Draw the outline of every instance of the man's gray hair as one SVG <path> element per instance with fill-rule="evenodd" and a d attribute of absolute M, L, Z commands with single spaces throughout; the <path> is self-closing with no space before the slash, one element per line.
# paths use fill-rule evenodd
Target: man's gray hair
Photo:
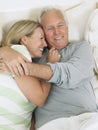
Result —
<path fill-rule="evenodd" d="M 64 19 L 66 23 L 67 26 L 68 24 L 68 20 L 66 15 L 64 11 L 64 9 L 63 11 L 61 7 L 60 7 L 46 6 L 48 7 L 43 8 L 40 13 L 38 17 L 38 20 L 41 25 L 41 17 L 46 13 L 52 11 L 60 11 L 62 15 L 63 17 L 64 15 Z"/>

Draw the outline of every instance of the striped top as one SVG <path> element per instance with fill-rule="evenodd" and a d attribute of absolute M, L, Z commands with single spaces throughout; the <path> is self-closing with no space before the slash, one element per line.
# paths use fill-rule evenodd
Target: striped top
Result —
<path fill-rule="evenodd" d="M 15 81 L 11 75 L 9 74 L 4 73 L 0 73 L 0 130 L 28 130 L 30 129 L 30 125 L 32 114 L 33 111 L 36 106 L 28 101 L 28 100 L 17 85 Z"/>

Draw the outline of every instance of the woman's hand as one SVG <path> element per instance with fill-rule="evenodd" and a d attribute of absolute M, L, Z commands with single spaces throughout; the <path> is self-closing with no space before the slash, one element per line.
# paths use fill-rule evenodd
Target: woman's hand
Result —
<path fill-rule="evenodd" d="M 29 69 L 27 67 L 26 63 L 29 62 L 28 59 L 21 54 L 14 50 L 8 47 L 4 47 L 0 48 L 0 58 L 4 60 L 3 61 L 7 66 L 12 74 L 19 76 L 24 75 L 29 75 Z"/>
<path fill-rule="evenodd" d="M 6 73 L 11 73 L 10 70 L 5 63 L 4 63 L 2 58 L 0 58 L 0 73 L 3 73 L 1 72 Z"/>
<path fill-rule="evenodd" d="M 59 61 L 61 57 L 61 56 L 58 51 L 58 50 L 53 47 L 49 50 L 47 57 L 47 62 L 54 63 Z"/>

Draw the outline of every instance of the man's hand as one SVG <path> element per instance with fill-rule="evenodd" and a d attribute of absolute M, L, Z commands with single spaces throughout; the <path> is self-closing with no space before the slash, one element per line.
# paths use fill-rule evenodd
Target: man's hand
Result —
<path fill-rule="evenodd" d="M 26 63 L 29 62 L 28 59 L 21 54 L 14 50 L 8 47 L 3 47 L 1 48 L 0 49 L 0 58 L 4 60 L 2 61 L 7 65 L 10 70 L 11 73 L 18 76 L 25 75 L 29 75 L 29 69 L 27 67 Z"/>
<path fill-rule="evenodd" d="M 47 62 L 54 63 L 59 61 L 61 57 L 61 56 L 58 51 L 58 50 L 53 47 L 49 50 L 47 57 Z"/>
<path fill-rule="evenodd" d="M 2 58 L 0 58 L 0 73 L 3 73 L 1 72 L 6 73 L 11 73 L 9 69 L 5 63 L 4 63 Z"/>

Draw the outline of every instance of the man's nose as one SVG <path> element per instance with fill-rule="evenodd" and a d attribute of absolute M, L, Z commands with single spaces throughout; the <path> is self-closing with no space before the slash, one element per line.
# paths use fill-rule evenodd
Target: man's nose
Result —
<path fill-rule="evenodd" d="M 59 33 L 59 28 L 55 27 L 54 29 L 54 33 L 57 34 Z"/>

